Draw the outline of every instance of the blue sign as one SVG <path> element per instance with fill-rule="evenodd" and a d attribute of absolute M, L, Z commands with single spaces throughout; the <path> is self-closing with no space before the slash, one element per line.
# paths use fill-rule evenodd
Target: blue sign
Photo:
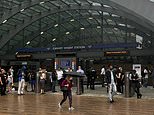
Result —
<path fill-rule="evenodd" d="M 50 52 L 54 51 L 65 50 L 63 51 L 68 50 L 72 50 L 87 49 L 102 49 L 117 48 L 135 48 L 139 45 L 136 43 L 116 43 L 114 44 L 103 44 L 89 45 L 73 46 L 59 47 L 44 48 L 20 48 L 15 51 L 20 52 L 45 52 L 52 51 Z"/>

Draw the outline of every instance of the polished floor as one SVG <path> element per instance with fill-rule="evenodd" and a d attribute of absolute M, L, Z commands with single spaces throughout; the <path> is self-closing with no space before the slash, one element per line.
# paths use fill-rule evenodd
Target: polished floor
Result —
<path fill-rule="evenodd" d="M 54 94 L 50 92 L 43 95 L 37 94 L 28 94 L 21 96 L 16 95 L 18 94 L 11 94 L 4 96 L 0 96 L 0 115 L 154 115 L 154 99 L 145 99 L 127 98 L 123 98 L 115 97 L 115 102 L 111 104 L 110 102 L 109 104 L 107 97 L 101 96 L 103 97 L 96 96 L 92 96 L 78 95 L 74 94 L 73 97 L 73 107 L 76 108 L 72 111 L 68 111 L 68 101 L 64 104 L 62 109 L 58 109 L 58 104 L 62 98 L 62 93 L 59 92 Z"/>

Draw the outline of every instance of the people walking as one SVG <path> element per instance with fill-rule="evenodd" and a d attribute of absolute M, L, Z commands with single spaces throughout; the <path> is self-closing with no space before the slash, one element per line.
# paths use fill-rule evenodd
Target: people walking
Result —
<path fill-rule="evenodd" d="M 95 84 L 96 74 L 96 70 L 92 67 L 91 66 L 90 77 L 90 89 L 94 90 L 95 88 Z"/>
<path fill-rule="evenodd" d="M 9 70 L 7 77 L 8 75 L 7 79 L 8 83 L 8 93 L 11 93 L 12 91 L 13 78 L 13 77 L 10 71 Z"/>
<path fill-rule="evenodd" d="M 60 85 L 61 84 L 61 80 L 63 77 L 63 73 L 64 73 L 62 69 L 62 68 L 59 67 L 56 71 L 58 83 Z"/>
<path fill-rule="evenodd" d="M 142 97 L 142 93 L 141 95 L 140 90 L 141 83 L 140 85 L 139 77 L 136 71 L 137 70 L 133 70 L 131 77 L 132 83 L 132 87 L 135 92 L 136 92 L 137 96 L 138 99 Z"/>
<path fill-rule="evenodd" d="M 75 109 L 72 107 L 72 77 L 68 76 L 66 76 L 65 81 L 64 79 L 61 85 L 63 93 L 63 97 L 62 101 L 58 104 L 59 108 L 62 108 L 63 103 L 67 100 L 67 96 L 69 99 L 69 108 L 67 109 L 71 110 Z"/>
<path fill-rule="evenodd" d="M 26 74 L 25 75 L 25 70 L 22 66 L 22 69 L 19 69 L 17 74 L 18 76 L 18 95 L 23 95 L 24 93 L 25 84 L 25 80 Z"/>
<path fill-rule="evenodd" d="M 117 70 L 116 75 L 117 89 L 117 94 L 119 94 L 123 93 L 123 89 L 124 81 L 124 73 L 122 71 L 122 67 L 119 67 Z"/>
<path fill-rule="evenodd" d="M 1 69 L 0 72 L 0 80 L 1 92 L 1 96 L 6 95 L 6 84 L 7 80 L 6 71 L 3 69 Z"/>
<path fill-rule="evenodd" d="M 57 80 L 57 74 L 55 70 L 53 70 L 50 74 L 51 87 L 51 91 L 54 93 L 55 92 L 57 92 L 55 88 Z"/>
<path fill-rule="evenodd" d="M 107 81 L 108 87 L 108 94 L 110 103 L 113 103 L 114 102 L 113 97 L 115 94 L 117 90 L 116 85 L 116 74 L 114 70 L 113 71 L 113 66 L 111 65 L 109 65 L 109 68 L 106 72 Z"/>
<path fill-rule="evenodd" d="M 46 69 L 40 69 L 39 74 L 40 72 L 40 84 L 41 94 L 45 94 L 45 87 L 46 73 L 47 73 Z"/>
<path fill-rule="evenodd" d="M 29 78 L 31 87 L 31 92 L 34 92 L 35 88 L 36 79 L 36 75 L 34 71 L 32 71 L 28 74 Z"/>
<path fill-rule="evenodd" d="M 101 73 L 100 73 L 102 80 L 102 87 L 104 87 L 106 82 L 105 71 L 105 67 L 104 65 L 101 69 Z"/>

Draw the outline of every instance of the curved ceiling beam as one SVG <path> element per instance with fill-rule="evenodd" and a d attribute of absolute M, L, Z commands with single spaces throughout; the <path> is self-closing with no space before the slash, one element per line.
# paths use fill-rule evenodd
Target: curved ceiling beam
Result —
<path fill-rule="evenodd" d="M 148 38 L 148 37 L 147 35 L 143 33 L 139 30 L 137 30 L 142 28 L 138 25 L 137 24 L 138 28 L 137 29 L 135 28 L 131 28 L 127 30 L 128 33 L 135 33 L 141 36 Z M 111 24 L 107 25 L 103 25 L 103 28 L 118 28 L 124 30 L 122 31 L 126 31 L 126 28 L 127 27 L 122 27 L 117 25 L 113 26 L 115 25 L 110 25 Z M 28 37 L 26 38 L 30 38 L 30 41 L 34 39 L 33 38 L 40 35 L 40 31 L 36 31 L 32 33 L 36 33 L 32 35 L 31 35 Z M 51 29 L 54 28 L 52 29 L 56 28 L 52 26 L 47 26 L 43 28 L 41 28 L 41 31 L 46 32 Z M 59 26 L 61 26 L 62 23 L 62 25 L 65 24 L 72 23 L 66 18 L 63 22 L 59 23 Z M 121 18 L 114 17 L 114 21 L 115 20 L 118 22 L 125 22 L 125 20 Z M 99 25 L 101 26 L 101 24 L 96 25 L 94 23 L 91 27 L 91 25 L 87 26 L 89 27 L 85 26 L 86 28 L 90 27 L 88 28 L 93 27 L 97 27 Z M 101 17 L 97 15 L 93 15 L 93 17 L 96 19 Z M 73 29 L 74 31 L 73 25 L 71 29 L 70 27 L 68 31 L 72 32 Z M 88 17 L 89 16 L 85 16 L 80 19 L 87 19 Z M 59 32 L 65 34 L 66 31 L 61 31 Z M 76 22 L 76 19 L 77 18 L 73 17 L 75 20 Z M 106 17 L 107 19 L 111 17 Z M 127 24 L 131 24 L 131 20 L 130 23 Z M 58 33 L 55 37 L 58 35 L 59 35 Z M 54 37 L 54 34 L 50 34 L 53 35 Z M 60 28 L 62 27 L 58 27 Z"/>
<path fill-rule="evenodd" d="M 146 1 L 146 4 L 144 4 L 145 3 L 145 1 L 143 0 L 142 1 L 135 1 L 135 4 L 134 4 L 134 0 L 132 0 L 130 1 L 130 0 L 127 0 L 127 2 L 121 1 L 121 0 L 101 0 L 101 1 L 96 0 L 96 2 L 100 3 L 100 4 L 106 4 L 123 11 L 126 11 L 127 13 L 131 13 L 132 15 L 136 16 L 137 14 L 138 18 L 136 18 L 137 20 L 136 20 L 138 22 L 138 18 L 141 20 L 142 24 L 147 25 L 147 28 L 148 26 L 152 26 L 152 28 L 154 27 L 154 25 L 153 24 L 151 25 L 150 20 L 148 20 L 148 17 L 149 17 L 149 13 L 148 13 L 148 16 L 141 15 L 143 14 L 143 7 L 141 7 L 142 5 L 147 5 L 148 2 L 148 6 L 152 7 L 153 4 L 148 1 Z M 18 7 L 13 8 L 11 11 L 8 11 L 4 13 L 4 15 L 2 16 L 2 18 L 0 19 L 0 25 L 4 20 L 11 18 L 13 16 L 21 11 L 20 10 L 22 10 L 22 9 L 27 9 L 35 5 L 39 4 L 40 2 L 42 2 L 41 0 L 34 0 L 34 1 L 32 1 L 30 0 L 30 1 L 23 2 Z M 136 4 L 138 4 L 139 3 L 142 4 L 142 5 L 137 5 L 140 6 L 141 8 L 140 8 L 140 10 L 142 9 L 142 13 L 140 13 L 141 11 L 138 11 L 138 13 L 136 13 L 134 11 L 139 10 L 139 9 L 136 9 Z M 50 0 L 43 0 L 43 2 L 45 3 L 45 2 L 49 2 Z M 132 7 L 135 8 L 134 10 L 132 11 L 132 9 L 127 7 Z M 133 18 L 134 19 L 134 17 L 131 17 L 128 15 L 132 19 Z M 80 6 L 82 3 L 81 4 L 78 4 Z M 147 8 L 147 7 L 144 7 L 144 8 Z M 147 11 L 147 10 L 144 10 L 144 11 Z M 149 12 L 152 10 L 149 10 Z M 141 16 L 138 15 L 140 14 Z M 131 4 L 132 2 L 133 4 Z M 92 6 L 92 4 L 90 4 Z M 68 5 L 70 7 L 70 5 Z M 128 9 L 130 9 L 128 10 Z M 129 2 L 128 1 L 129 1 Z M 88 2 L 87 2 L 88 3 Z M 135 7 L 134 6 L 135 6 Z M 116 10 L 116 9 L 115 9 Z M 143 17 L 142 16 L 143 16 Z M 153 26 L 152 25 L 153 25 Z M 150 28 L 151 28 L 151 27 Z M 153 29 L 152 29 L 153 30 Z"/>
<path fill-rule="evenodd" d="M 153 13 L 150 12 L 154 9 L 153 3 L 150 3 L 150 0 L 134 0 L 136 1 L 132 0 L 103 0 L 102 3 L 107 4 L 111 6 L 119 9 L 120 10 L 124 11 L 126 14 L 131 14 L 135 16 L 134 20 L 133 17 L 129 16 L 131 15 L 126 16 L 129 18 L 127 19 L 131 19 L 135 21 L 135 22 L 139 22 L 138 21 L 143 25 L 148 28 L 152 31 L 153 31 L 154 26 L 154 22 L 153 20 L 149 18 L 149 16 L 152 17 L 154 17 L 154 15 L 149 15 Z M 150 9 L 147 9 L 148 8 Z M 145 14 L 147 15 L 144 15 Z"/>
<path fill-rule="evenodd" d="M 105 24 L 107 25 L 103 25 L 103 28 L 114 28 L 114 27 L 124 31 L 126 31 L 126 27 L 119 26 L 115 25 L 117 26 L 109 25 Z M 136 30 L 132 28 L 128 28 L 127 31 L 128 33 L 132 33 L 135 32 L 139 34 L 139 35 L 146 36 L 144 35 L 139 31 Z M 33 36 L 31 36 L 31 38 L 27 41 L 31 41 L 39 36 L 40 36 L 40 32 L 39 31 L 35 31 L 37 32 L 34 32 Z M 77 31 L 80 31 L 80 28 L 70 28 L 69 31 L 71 33 L 73 33 Z M 94 25 L 86 25 L 84 26 L 85 28 L 86 31 L 86 28 L 96 28 L 97 27 L 97 23 L 96 25 L 92 24 Z M 46 29 L 46 27 L 42 29 L 44 32 L 45 35 L 45 32 L 53 28 L 48 26 Z M 61 36 L 64 36 L 66 31 L 61 31 L 60 34 L 61 32 Z M 54 34 L 50 34 L 52 35 L 56 38 L 58 37 L 55 37 L 59 35 L 59 33 L 55 35 Z"/>
<path fill-rule="evenodd" d="M 128 28 L 127 31 L 129 33 L 135 33 L 144 37 L 147 37 L 145 33 L 144 35 L 143 33 L 139 31 L 134 28 Z M 28 35 L 30 36 L 26 38 L 29 38 L 25 41 L 31 41 L 37 37 L 40 36 L 40 31 L 38 31 L 40 30 L 36 31 L 31 35 Z M 117 28 L 122 30 L 126 32 L 126 27 L 124 27 L 116 25 L 115 26 L 113 25 L 109 25 L 105 24 L 104 26 L 103 24 L 103 28 Z M 51 29 L 55 29 L 55 27 L 48 26 L 40 29 L 44 32 L 45 35 L 45 32 L 49 31 Z M 74 28 L 72 27 L 71 29 L 70 27 L 68 31 L 71 33 L 76 32 L 74 31 L 78 31 L 81 29 L 79 28 Z M 96 28 L 97 26 L 97 24 L 92 24 L 94 25 L 87 25 L 83 26 L 86 28 L 84 29 L 89 28 Z M 59 33 L 54 35 L 54 34 L 51 33 L 52 36 L 54 36 L 54 38 L 58 38 L 56 37 L 60 34 Z M 65 35 L 65 32 L 67 31 L 60 31 L 61 35 L 61 36 Z M 59 24 L 60 27 L 60 25 L 66 23 L 64 24 L 69 23 L 69 21 L 65 21 L 65 22 Z"/>
<path fill-rule="evenodd" d="M 148 0 L 110 0 L 111 5 L 116 4 L 116 7 L 120 7 L 118 8 L 127 12 L 132 13 L 132 12 L 137 15 L 137 16 L 141 18 L 143 17 L 147 20 L 143 20 L 144 24 L 146 21 L 149 25 L 153 25 L 154 27 L 154 15 L 152 11 L 153 11 L 154 7 L 154 5 L 152 1 Z"/>
<path fill-rule="evenodd" d="M 37 37 L 41 36 L 40 33 L 39 29 L 38 31 L 33 32 L 35 33 L 28 35 L 30 36 L 26 38 L 28 38 L 25 43 L 25 45 L 27 41 L 32 41 L 36 38 L 37 40 Z M 126 30 L 126 28 L 124 27 L 118 26 L 108 25 L 104 25 L 103 28 L 114 28 L 115 27 L 120 29 L 124 31 L 126 31 Z M 45 27 L 41 29 L 44 33 L 45 35 L 45 32 L 53 28 L 49 26 L 48 26 L 46 27 Z M 73 28 L 69 28 L 71 29 L 69 30 L 71 34 L 72 33 L 78 31 L 80 31 L 80 28 L 75 28 L 77 29 Z M 85 28 L 86 31 L 86 28 L 96 28 L 97 27 L 97 23 L 96 25 L 86 25 L 84 26 Z M 127 32 L 129 32 L 130 33 L 135 31 L 136 32 L 136 30 L 131 28 L 127 30 Z M 63 31 L 59 32 L 63 34 L 60 36 L 64 36 L 66 31 Z M 53 35 L 55 34 L 50 34 L 53 36 L 56 38 L 58 37 L 55 37 L 59 35 L 60 34 Z M 140 31 L 137 32 L 140 36 L 142 34 L 138 32 L 140 32 Z M 105 36 L 103 35 L 107 36 L 107 33 L 102 35 L 104 36 L 103 37 Z M 115 37 L 115 35 L 111 35 L 109 36 Z M 98 36 L 98 34 L 96 34 L 94 35 Z M 76 40 L 74 39 L 73 39 L 71 40 Z M 13 48 L 18 48 L 16 47 L 15 47 Z M 66 21 L 65 23 L 67 23 Z"/>
<path fill-rule="evenodd" d="M 34 1 L 29 0 L 31 1 L 28 0 L 27 1 L 22 3 L 17 7 L 14 8 L 9 11 L 5 12 L 4 13 L 2 16 L 2 18 L 0 18 L 0 24 L 2 24 L 4 20 L 8 20 L 9 19 L 13 16 L 17 14 L 23 9 L 24 9 L 24 10 L 36 5 L 40 3 L 42 1 L 38 0 L 32 0 Z M 44 2 L 47 2 L 51 0 L 49 0 L 44 0 Z"/>
<path fill-rule="evenodd" d="M 94 10 L 99 11 L 112 13 L 120 16 L 126 17 L 130 17 L 134 20 L 135 18 L 135 22 L 139 22 L 140 19 L 137 19 L 136 21 L 136 19 L 133 15 L 125 13 L 124 13 L 121 11 L 117 11 L 113 9 L 104 8 L 100 6 L 83 5 L 79 6 L 78 5 L 74 5 L 70 7 L 66 6 L 64 8 L 52 10 L 47 12 L 45 12 L 41 14 L 33 16 L 31 20 L 25 20 L 24 24 L 20 25 L 18 25 L 16 29 L 10 31 L 8 35 L 2 36 L 2 39 L 0 39 L 1 44 L 0 45 L 0 49 L 12 38 L 19 32 L 29 25 L 38 20 L 49 15 L 54 14 L 58 12 L 61 12 L 71 10 Z"/>

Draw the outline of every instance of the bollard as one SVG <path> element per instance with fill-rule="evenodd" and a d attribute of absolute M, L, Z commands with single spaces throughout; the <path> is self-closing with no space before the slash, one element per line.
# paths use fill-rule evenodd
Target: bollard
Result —
<path fill-rule="evenodd" d="M 80 89 L 81 90 L 80 86 L 81 88 L 80 84 L 81 86 L 80 81 L 80 77 L 78 75 L 77 80 L 77 95 L 80 95 L 81 93 Z"/>
<path fill-rule="evenodd" d="M 130 97 L 130 81 L 129 76 L 130 78 L 130 73 L 129 72 L 125 72 L 125 96 L 126 98 Z"/>
<path fill-rule="evenodd" d="M 35 91 L 36 93 L 40 93 L 40 79 L 39 72 L 36 73 L 36 78 Z"/>

